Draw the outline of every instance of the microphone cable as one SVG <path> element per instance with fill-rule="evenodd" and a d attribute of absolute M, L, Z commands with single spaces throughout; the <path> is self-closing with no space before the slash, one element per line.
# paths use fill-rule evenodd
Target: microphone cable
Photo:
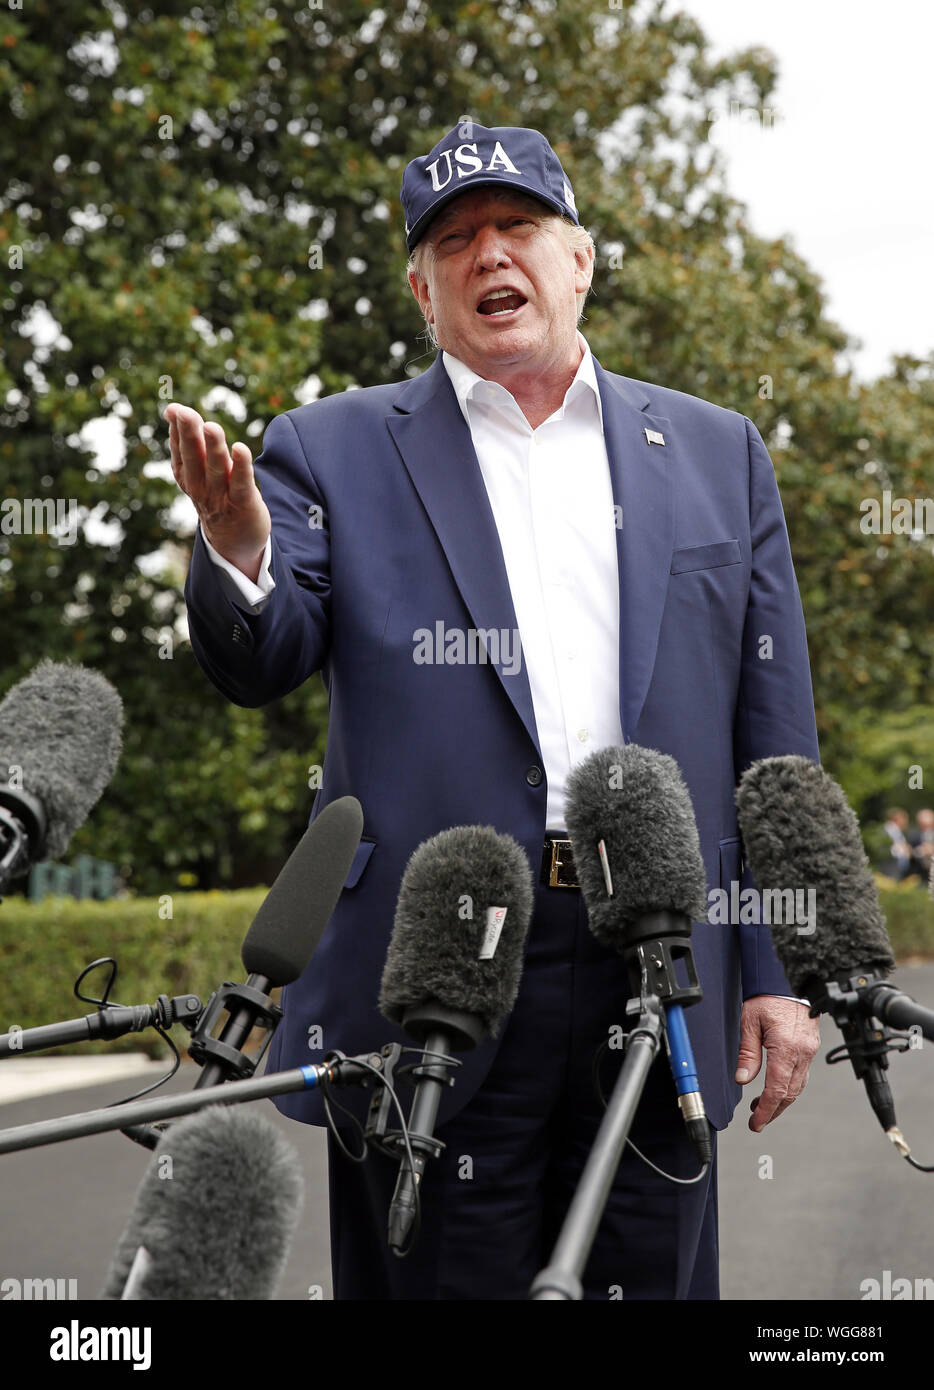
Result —
<path fill-rule="evenodd" d="M 627 1138 L 626 1147 L 631 1148 L 644 1165 L 666 1181 L 679 1186 L 690 1186 L 699 1183 L 706 1175 L 710 1167 L 710 1163 L 704 1163 L 697 1175 L 691 1178 L 680 1178 L 663 1170 L 654 1163 L 635 1145 L 631 1139 Z M 592 1080 L 595 1093 L 603 1109 L 606 1110 L 608 1102 L 602 1083 L 600 1073 L 601 1064 L 609 1048 L 609 1040 L 604 1040 L 597 1049 L 592 1064 Z M 623 1034 L 623 1039 L 628 1038 L 629 1034 Z"/>

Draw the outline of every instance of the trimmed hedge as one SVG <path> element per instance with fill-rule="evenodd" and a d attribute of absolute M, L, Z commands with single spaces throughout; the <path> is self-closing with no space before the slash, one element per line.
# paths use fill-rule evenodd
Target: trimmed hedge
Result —
<path fill-rule="evenodd" d="M 0 907 L 0 1033 L 16 1025 L 26 1028 L 92 1012 L 92 1007 L 74 998 L 72 985 L 80 970 L 98 956 L 116 955 L 119 970 L 112 998 L 122 1004 L 154 1003 L 159 994 L 197 993 L 205 1003 L 213 990 L 225 980 L 241 981 L 245 975 L 239 955 L 242 940 L 268 890 L 258 888 L 228 892 L 177 893 L 168 904 L 165 898 L 117 899 L 105 902 L 50 898 L 35 906 L 20 898 L 7 898 Z M 880 898 L 897 958 L 934 957 L 934 903 L 915 881 L 899 885 L 879 875 Z M 88 1042 L 57 1050 L 59 1054 L 111 1051 L 143 1051 L 154 1057 L 165 1058 L 166 1049 L 156 1033 L 150 1030 L 109 1041 Z M 98 993 L 107 975 L 102 967 L 82 986 L 85 993 Z M 189 1034 L 178 1025 L 172 1033 L 184 1057 Z"/>
<path fill-rule="evenodd" d="M 934 904 L 926 886 L 920 885 L 917 877 L 898 884 L 887 876 L 875 874 L 882 910 L 885 915 L 897 961 L 901 963 L 910 958 L 934 958 Z"/>
<path fill-rule="evenodd" d="M 168 898 L 124 898 L 102 902 L 50 897 L 34 905 L 21 898 L 6 898 L 0 906 L 0 1033 L 16 1025 L 25 1028 L 91 1013 L 94 1007 L 77 1000 L 72 991 L 79 971 L 96 958 L 110 954 L 117 959 L 118 972 L 111 998 L 119 1004 L 154 1004 L 159 994 L 196 993 L 204 1003 L 224 980 L 241 981 L 246 977 L 239 954 L 243 938 L 267 891 L 264 887 L 227 892 L 177 893 Z M 153 1029 L 115 1039 L 76 1044 L 56 1051 L 60 1055 L 108 1051 L 141 1051 L 162 1059 L 169 1053 Z M 107 969 L 101 966 L 83 983 L 81 992 L 97 996 L 106 983 Z M 171 1032 L 184 1058 L 189 1039 L 188 1031 L 178 1025 Z"/>

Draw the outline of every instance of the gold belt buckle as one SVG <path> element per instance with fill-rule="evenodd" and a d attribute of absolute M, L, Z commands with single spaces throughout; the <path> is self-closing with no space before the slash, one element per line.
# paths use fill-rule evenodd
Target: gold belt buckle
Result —
<path fill-rule="evenodd" d="M 552 839 L 551 844 L 551 860 L 548 883 L 552 887 L 577 887 L 577 883 L 570 883 L 562 880 L 559 875 L 559 870 L 564 866 L 564 862 L 559 856 L 559 852 L 565 848 L 570 850 L 572 843 L 570 839 Z"/>

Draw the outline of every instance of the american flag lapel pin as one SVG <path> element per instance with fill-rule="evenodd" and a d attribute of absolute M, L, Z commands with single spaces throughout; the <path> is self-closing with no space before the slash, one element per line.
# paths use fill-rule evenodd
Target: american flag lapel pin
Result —
<path fill-rule="evenodd" d="M 658 431 L 652 430 L 646 427 L 644 431 L 648 445 L 655 444 L 663 446 L 665 445 L 664 435 Z"/>

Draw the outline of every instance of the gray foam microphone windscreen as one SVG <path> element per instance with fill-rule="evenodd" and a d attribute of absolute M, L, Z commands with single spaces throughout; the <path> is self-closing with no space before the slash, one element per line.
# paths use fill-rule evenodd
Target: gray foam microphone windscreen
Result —
<path fill-rule="evenodd" d="M 42 804 L 46 818 L 45 842 L 36 848 L 34 858 L 59 858 L 113 776 L 120 753 L 123 721 L 122 702 L 116 690 L 104 676 L 83 666 L 43 661 L 26 677 L 11 688 L 0 703 L 0 787 L 19 787 Z"/>
<path fill-rule="evenodd" d="M 578 877 L 587 906 L 590 929 L 601 944 L 619 950 L 626 944 L 627 931 L 645 914 L 661 910 L 677 912 L 697 921 L 707 918 L 706 876 L 692 802 L 676 760 L 666 754 L 634 744 L 599 749 L 571 770 L 567 783 L 566 820 Z M 597 846 L 601 838 L 605 844 L 614 893 L 609 895 Z"/>
<path fill-rule="evenodd" d="M 803 925 L 782 912 L 783 921 L 770 923 L 774 945 L 793 990 L 807 996 L 810 982 L 831 980 L 863 969 L 886 975 L 896 965 L 857 820 L 841 787 L 816 763 L 803 756 L 789 755 L 758 760 L 745 771 L 736 792 L 739 821 L 747 856 L 760 892 L 814 891 L 814 920 Z"/>
<path fill-rule="evenodd" d="M 121 1300 L 132 1268 L 134 1275 L 131 1298 L 147 1301 L 208 1300 L 272 1300 L 285 1266 L 304 1199 L 304 1179 L 295 1151 L 269 1119 L 244 1105 L 212 1106 L 171 1126 L 158 1144 L 139 1188 L 134 1206 L 113 1258 L 101 1297 Z M 141 1245 L 147 1254 L 142 1264 L 135 1264 Z"/>
<path fill-rule="evenodd" d="M 480 1018 L 488 1035 L 494 1036 L 515 1002 L 535 895 L 528 856 L 516 840 L 489 827 L 467 826 L 448 829 L 420 844 L 409 859 L 401 884 L 392 937 L 382 979 L 379 1008 L 389 1021 L 400 1025 L 407 1009 L 432 1001 Z M 501 921 L 494 921 L 496 908 L 507 909 Z"/>

